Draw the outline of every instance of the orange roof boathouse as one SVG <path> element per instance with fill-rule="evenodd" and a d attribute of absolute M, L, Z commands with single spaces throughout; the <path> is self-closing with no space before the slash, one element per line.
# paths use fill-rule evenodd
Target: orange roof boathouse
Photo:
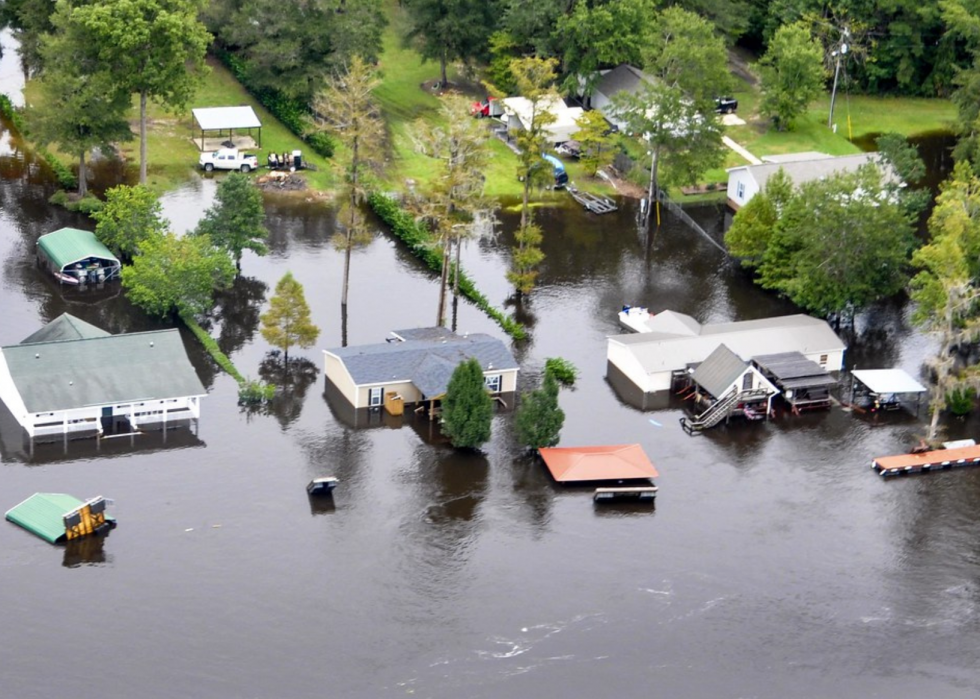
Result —
<path fill-rule="evenodd" d="M 539 453 L 553 478 L 559 483 L 573 483 L 618 482 L 647 480 L 650 485 L 630 487 L 605 487 L 597 489 L 594 496 L 596 503 L 624 499 L 653 500 L 658 489 L 650 480 L 660 475 L 639 444 L 605 446 L 540 448 Z"/>

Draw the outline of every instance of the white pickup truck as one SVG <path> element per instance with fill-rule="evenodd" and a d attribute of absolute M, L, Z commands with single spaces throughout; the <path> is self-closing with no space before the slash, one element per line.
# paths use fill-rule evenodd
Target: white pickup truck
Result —
<path fill-rule="evenodd" d="M 200 154 L 199 164 L 205 171 L 210 172 L 214 170 L 239 170 L 244 173 L 258 168 L 258 161 L 255 155 L 240 152 L 236 149 L 221 149 Z"/>

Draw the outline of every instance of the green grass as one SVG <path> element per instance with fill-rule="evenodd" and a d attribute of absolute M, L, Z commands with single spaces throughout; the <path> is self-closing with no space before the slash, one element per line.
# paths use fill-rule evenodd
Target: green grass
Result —
<path fill-rule="evenodd" d="M 734 95 L 739 101 L 738 115 L 748 122 L 743 126 L 725 127 L 727 135 L 758 157 L 795 152 L 816 151 L 837 155 L 857 153 L 861 150 L 849 140 L 872 134 L 893 132 L 908 136 L 939 130 L 952 128 L 956 118 L 956 108 L 949 100 L 899 97 L 885 97 L 862 95 L 851 96 L 838 91 L 834 115 L 837 131 L 827 126 L 829 111 L 830 95 L 826 94 L 811 104 L 807 113 L 799 119 L 794 129 L 780 132 L 768 127 L 768 122 L 757 113 L 761 97 L 759 86 L 740 81 Z M 737 154 L 734 162 L 726 162 L 727 167 L 746 164 Z"/>
<path fill-rule="evenodd" d="M 297 137 L 290 132 L 250 95 L 223 65 L 215 60 L 209 60 L 210 72 L 186 111 L 176 115 L 168 112 L 152 101 L 148 103 L 148 185 L 159 194 L 175 189 L 195 176 L 200 148 L 191 140 L 200 135 L 189 109 L 196 107 L 251 105 L 262 123 L 262 147 L 254 151 L 263 165 L 269 151 L 282 152 L 297 149 L 302 150 L 306 159 L 317 167 L 317 172 L 309 171 L 303 173 L 311 189 L 322 191 L 330 189 L 336 181 L 332 162 L 317 155 Z M 134 97 L 133 106 L 129 116 L 132 129 L 137 135 L 132 141 L 120 144 L 119 151 L 121 156 L 136 173 L 139 166 L 139 124 L 138 97 Z M 37 84 L 31 81 L 25 89 L 25 98 L 36 107 L 39 103 L 40 96 Z M 72 158 L 58 154 L 63 163 L 73 162 Z"/>

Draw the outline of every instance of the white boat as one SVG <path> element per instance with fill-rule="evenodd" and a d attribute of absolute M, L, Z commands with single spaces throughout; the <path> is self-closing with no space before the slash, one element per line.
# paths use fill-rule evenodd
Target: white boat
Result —
<path fill-rule="evenodd" d="M 632 332 L 641 333 L 650 332 L 651 328 L 646 324 L 655 315 L 650 313 L 647 308 L 624 305 L 618 316 L 620 324 L 626 329 Z"/>

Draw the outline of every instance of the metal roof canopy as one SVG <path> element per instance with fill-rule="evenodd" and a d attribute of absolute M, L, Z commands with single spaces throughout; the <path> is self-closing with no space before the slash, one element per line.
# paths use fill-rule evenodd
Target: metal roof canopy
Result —
<path fill-rule="evenodd" d="M 258 145 L 261 149 L 261 129 L 262 125 L 251 106 L 196 108 L 191 111 L 201 131 L 201 149 L 204 149 L 204 131 L 221 131 L 226 130 L 230 132 L 236 129 L 258 129 Z"/>
<path fill-rule="evenodd" d="M 192 112 L 201 130 L 214 130 L 260 128 L 261 123 L 251 106 L 195 108 Z"/>
<path fill-rule="evenodd" d="M 920 393 L 927 392 L 926 388 L 904 371 L 899 369 L 878 369 L 876 370 L 855 370 L 851 372 L 853 377 L 862 383 L 872 392 L 877 394 L 898 393 Z"/>
<path fill-rule="evenodd" d="M 799 352 L 786 352 L 773 354 L 755 356 L 751 360 L 764 371 L 770 373 L 783 389 L 793 389 L 835 385 L 838 381 L 818 364 L 809 359 Z"/>
<path fill-rule="evenodd" d="M 95 236 L 93 232 L 66 227 L 40 237 L 37 242 L 37 247 L 44 252 L 47 257 L 62 270 L 67 266 L 89 258 L 97 258 L 112 261 L 117 267 L 121 264 L 118 258 L 102 243 Z"/>
<path fill-rule="evenodd" d="M 64 519 L 65 514 L 83 506 L 84 502 L 70 495 L 57 493 L 36 493 L 6 512 L 6 519 L 24 528 L 51 543 L 56 543 L 66 535 Z"/>
<path fill-rule="evenodd" d="M 561 482 L 613 481 L 624 480 L 649 479 L 659 477 L 658 472 L 639 444 L 600 446 L 586 447 L 542 448 L 538 451 L 555 480 Z"/>

